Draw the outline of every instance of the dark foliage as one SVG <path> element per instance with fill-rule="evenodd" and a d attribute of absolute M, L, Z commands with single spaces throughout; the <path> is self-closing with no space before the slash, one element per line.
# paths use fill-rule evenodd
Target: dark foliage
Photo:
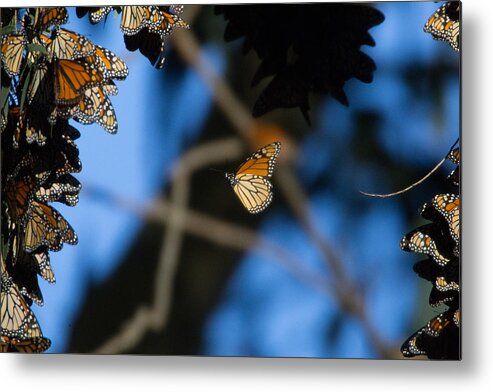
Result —
<path fill-rule="evenodd" d="M 312 93 L 332 96 L 344 105 L 348 105 L 348 99 L 344 91 L 344 83 L 354 77 L 365 83 L 371 83 L 376 66 L 373 60 L 360 49 L 362 45 L 374 46 L 375 42 L 368 32 L 369 29 L 383 22 L 384 15 L 373 7 L 357 4 L 303 4 L 277 5 L 219 5 L 215 7 L 216 14 L 222 14 L 228 23 L 224 35 L 226 42 L 244 38 L 243 52 L 255 51 L 261 62 L 252 80 L 253 87 L 265 78 L 273 76 L 271 81 L 259 96 L 253 108 L 253 116 L 258 117 L 278 108 L 290 108 L 299 107 L 308 123 L 310 106 L 309 97 Z"/>

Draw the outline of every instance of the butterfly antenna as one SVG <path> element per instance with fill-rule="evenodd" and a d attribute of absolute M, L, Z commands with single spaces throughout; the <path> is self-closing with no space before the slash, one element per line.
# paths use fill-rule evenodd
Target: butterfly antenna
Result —
<path fill-rule="evenodd" d="M 459 137 L 449 150 L 445 156 L 445 157 L 440 160 L 434 168 L 423 177 L 419 180 L 407 187 L 401 190 L 392 193 L 386 194 L 379 194 L 369 193 L 362 191 L 358 191 L 364 195 L 372 197 L 386 198 L 402 194 L 410 190 L 423 182 L 433 174 L 445 161 L 450 153 L 455 147 L 459 141 Z"/>

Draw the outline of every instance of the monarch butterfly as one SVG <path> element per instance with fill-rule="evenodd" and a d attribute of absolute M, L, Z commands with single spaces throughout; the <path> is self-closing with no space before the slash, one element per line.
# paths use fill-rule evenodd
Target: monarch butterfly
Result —
<path fill-rule="evenodd" d="M 460 309 L 457 309 L 454 313 L 453 320 L 457 327 L 461 326 L 460 325 Z"/>
<path fill-rule="evenodd" d="M 450 262 L 450 259 L 441 254 L 437 248 L 437 245 L 434 239 L 427 233 L 427 229 L 432 227 L 429 225 L 427 225 L 412 231 L 402 238 L 400 245 L 402 250 L 413 252 L 425 254 L 431 256 L 438 265 L 443 266 Z"/>
<path fill-rule="evenodd" d="M 36 199 L 44 203 L 58 201 L 73 207 L 78 201 L 78 193 L 80 192 L 81 186 L 80 182 L 75 178 L 69 174 L 65 174 L 47 182 L 46 184 L 41 185 L 36 189 L 35 194 Z"/>
<path fill-rule="evenodd" d="M 436 210 L 444 217 L 447 222 L 449 226 L 450 233 L 457 245 L 460 240 L 460 197 L 456 195 L 452 194 L 442 194 L 434 196 L 432 203 Z"/>
<path fill-rule="evenodd" d="M 432 319 L 423 327 L 416 332 L 409 338 L 406 341 L 401 348 L 403 355 L 407 357 L 412 357 L 418 355 L 427 355 L 430 359 L 453 358 L 458 358 L 460 355 L 460 349 L 458 336 L 459 332 L 458 323 L 455 323 L 456 310 L 450 310 L 440 314 Z"/>
<path fill-rule="evenodd" d="M 447 2 L 438 9 L 428 20 L 424 27 L 424 31 L 432 34 L 433 38 L 439 40 L 447 41 L 455 51 L 460 51 L 460 2 Z"/>
<path fill-rule="evenodd" d="M 94 53 L 84 58 L 84 62 L 93 65 L 98 71 L 102 73 L 104 79 L 114 79 L 121 80 L 125 79 L 128 75 L 128 68 L 124 61 L 116 55 L 111 51 L 107 49 L 97 45 L 96 44 Z"/>
<path fill-rule="evenodd" d="M 100 86 L 96 86 L 85 90 L 83 96 L 77 105 L 58 109 L 58 115 L 64 118 L 74 117 L 73 119 L 83 124 L 88 124 L 97 123 L 110 133 L 114 133 L 117 131 L 118 125 L 114 109 L 107 95 L 116 95 L 118 88 L 111 82 Z"/>
<path fill-rule="evenodd" d="M 70 225 L 61 215 L 58 211 L 51 207 L 42 203 L 32 200 L 29 206 L 29 210 L 23 223 L 24 233 L 24 247 L 27 252 L 32 252 L 41 246 L 47 246 L 50 250 L 57 251 L 62 248 L 62 243 L 67 243 L 73 245 L 77 244 L 78 240 L 77 236 Z"/>
<path fill-rule="evenodd" d="M 120 27 L 124 34 L 125 44 L 128 50 L 133 51 L 139 49 L 142 54 L 148 58 L 151 63 L 159 69 L 163 67 L 164 63 L 164 51 L 165 45 L 164 37 L 172 32 L 173 27 L 180 27 L 189 28 L 188 24 L 181 19 L 177 14 L 182 13 L 183 6 L 170 6 L 166 7 L 148 6 L 146 7 L 123 7 L 122 19 Z"/>
<path fill-rule="evenodd" d="M 65 7 L 48 7 L 44 8 L 41 8 L 39 12 L 38 20 L 36 24 L 37 31 L 43 31 L 48 29 L 52 25 L 58 26 L 67 23 L 68 19 L 68 13 Z"/>
<path fill-rule="evenodd" d="M 41 277 L 50 283 L 55 283 L 56 280 L 54 272 L 52 269 L 49 256 L 48 249 L 45 247 L 41 247 L 31 254 L 37 264 L 37 268 Z"/>
<path fill-rule="evenodd" d="M 165 47 L 165 43 L 164 38 L 154 33 L 150 33 L 147 29 L 143 29 L 134 35 L 124 35 L 124 40 L 126 48 L 130 51 L 135 51 L 138 49 L 150 62 L 154 66 L 159 69 L 163 67 L 165 59 L 164 55 Z"/>
<path fill-rule="evenodd" d="M 76 7 L 76 13 L 79 18 L 80 18 L 84 17 L 88 12 L 89 14 L 89 19 L 92 24 L 96 24 L 98 23 L 114 9 L 114 7 L 110 6 L 106 6 L 108 7 Z"/>
<path fill-rule="evenodd" d="M 447 159 L 453 163 L 457 165 L 460 163 L 460 148 L 455 148 L 448 154 Z"/>
<path fill-rule="evenodd" d="M 8 275 L 2 272 L 1 277 L 1 292 L 0 296 L 1 312 L 1 333 L 0 344 L 2 352 L 12 351 L 29 352 L 42 352 L 48 349 L 51 345 L 51 341 L 43 336 L 37 320 L 34 314 L 25 301 L 16 285 Z"/>
<path fill-rule="evenodd" d="M 92 66 L 85 63 L 76 61 L 62 59 L 55 62 L 55 78 L 54 82 L 55 90 L 55 103 L 63 105 L 68 105 L 77 103 L 82 97 L 83 91 L 86 89 L 102 82 L 104 78 L 102 73 Z"/>
<path fill-rule="evenodd" d="M 21 111 L 19 107 L 14 107 L 9 110 L 9 116 L 17 119 L 13 136 L 13 147 L 18 148 L 21 141 L 21 136 L 24 136 L 28 144 L 31 144 L 35 142 L 40 146 L 44 146 L 46 142 L 47 138 L 43 133 L 42 128 L 37 122 L 37 119 L 27 115 L 26 111 Z"/>
<path fill-rule="evenodd" d="M 90 20 L 92 24 L 96 24 L 98 23 L 113 10 L 113 6 L 108 6 L 106 7 L 102 7 L 98 8 L 94 11 L 90 11 Z"/>
<path fill-rule="evenodd" d="M 90 90 L 90 94 L 85 96 L 85 108 L 79 111 L 74 117 L 74 119 L 84 124 L 97 123 L 110 133 L 116 133 L 118 125 L 113 107 L 107 96 L 108 92 L 114 95 L 116 86 L 108 85 L 108 87 L 104 86 L 99 86 Z"/>
<path fill-rule="evenodd" d="M 459 291 L 460 288 L 457 282 L 451 281 L 449 283 L 445 277 L 441 276 L 439 276 L 438 278 L 437 276 L 435 283 L 435 287 L 440 291 L 448 291 L 452 290 L 455 291 Z"/>
<path fill-rule="evenodd" d="M 152 33 L 158 34 L 162 36 L 168 35 L 174 27 L 190 28 L 188 27 L 190 26 L 177 15 L 157 9 L 153 9 L 154 18 L 147 23 L 148 27 L 148 30 Z"/>
<path fill-rule="evenodd" d="M 5 35 L 2 37 L 1 48 L 1 56 L 4 66 L 4 68 L 8 76 L 11 78 L 18 75 L 20 70 L 21 65 L 24 51 L 27 41 L 25 35 L 21 34 L 13 34 L 9 35 Z"/>
<path fill-rule="evenodd" d="M 461 149 L 457 148 L 453 150 L 448 154 L 447 159 L 458 166 L 451 172 L 447 178 L 450 180 L 453 185 L 458 186 L 460 185 L 460 150 Z"/>
<path fill-rule="evenodd" d="M 276 159 L 280 152 L 281 146 L 281 142 L 275 142 L 261 148 L 239 166 L 235 173 L 226 173 L 225 176 L 229 181 L 235 193 L 245 207 L 250 213 L 255 214 L 264 210 L 271 202 L 273 197 L 272 189 L 272 185 L 269 180 L 273 173 Z"/>
<path fill-rule="evenodd" d="M 61 28 L 53 31 L 51 38 L 42 34 L 39 36 L 44 45 L 50 53 L 59 59 L 72 60 L 91 55 L 95 52 L 95 45 L 85 37 L 77 33 Z"/>
<path fill-rule="evenodd" d="M 132 35 L 137 34 L 141 30 L 144 19 L 145 14 L 148 7 L 142 6 L 123 6 L 121 19 L 120 28 L 123 33 L 127 35 Z"/>
<path fill-rule="evenodd" d="M 5 353 L 8 352 L 33 353 L 41 353 L 49 349 L 51 345 L 50 339 L 43 337 L 36 337 L 23 340 L 11 339 L 5 336 L 1 336 L 0 339 L 1 352 Z"/>

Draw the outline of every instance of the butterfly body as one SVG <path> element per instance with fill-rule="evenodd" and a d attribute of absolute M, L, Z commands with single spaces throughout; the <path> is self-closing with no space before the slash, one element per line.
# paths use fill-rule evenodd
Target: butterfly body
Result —
<path fill-rule="evenodd" d="M 281 142 L 275 142 L 261 148 L 239 166 L 235 173 L 226 173 L 225 176 L 232 186 L 233 190 L 244 206 L 250 213 L 255 214 L 264 210 L 271 202 L 273 197 L 272 189 L 272 185 L 269 180 L 272 176 L 276 159 L 280 151 L 281 146 Z"/>

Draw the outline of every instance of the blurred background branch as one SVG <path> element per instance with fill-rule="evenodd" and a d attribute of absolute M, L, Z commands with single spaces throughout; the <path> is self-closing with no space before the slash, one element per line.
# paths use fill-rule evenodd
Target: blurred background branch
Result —
<path fill-rule="evenodd" d="M 310 216 L 308 198 L 292 169 L 287 163 L 280 161 L 275 178 L 276 183 L 290 209 L 313 243 L 322 252 L 325 261 L 333 275 L 330 279 L 311 272 L 303 266 L 303 262 L 282 248 L 253 231 L 189 209 L 188 204 L 190 193 L 190 178 L 197 170 L 207 168 L 214 164 L 242 159 L 243 143 L 236 137 L 212 142 L 190 149 L 174 167 L 169 201 L 163 198 L 157 199 L 149 209 L 114 195 L 110 196 L 115 204 L 132 211 L 138 215 L 165 225 L 158 266 L 155 277 L 153 300 L 151 306 L 141 305 L 130 320 L 121 326 L 121 330 L 98 348 L 95 352 L 106 353 L 122 353 L 136 346 L 148 330 L 162 330 L 167 324 L 174 285 L 174 280 L 179 262 L 184 233 L 188 232 L 206 239 L 220 246 L 233 247 L 246 251 L 254 247 L 257 251 L 270 256 L 300 280 L 336 299 L 340 307 L 354 316 L 361 324 L 380 357 L 385 358 L 395 357 L 395 352 L 382 338 L 370 322 L 365 311 L 365 298 L 345 271 L 342 260 L 328 240 L 319 232 Z M 244 142 L 248 141 L 249 134 L 255 122 L 247 109 L 228 85 L 201 54 L 200 47 L 192 31 L 182 30 L 174 33 L 172 41 L 177 52 L 197 73 L 211 90 L 218 107 Z"/>

